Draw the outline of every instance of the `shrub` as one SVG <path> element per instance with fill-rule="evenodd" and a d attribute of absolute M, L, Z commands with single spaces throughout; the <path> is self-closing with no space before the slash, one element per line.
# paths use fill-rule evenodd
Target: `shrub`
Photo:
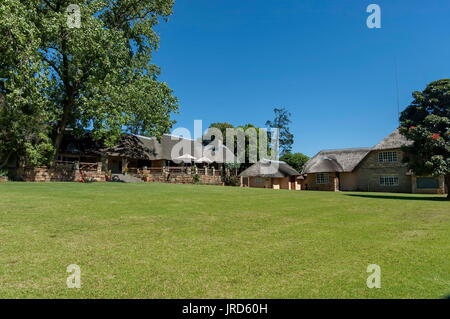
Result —
<path fill-rule="evenodd" d="M 240 186 L 240 179 L 238 177 L 234 176 L 225 176 L 224 178 L 224 182 L 225 186 Z"/>
<path fill-rule="evenodd" d="M 198 174 L 194 174 L 196 175 L 193 175 L 193 183 L 195 184 L 199 184 L 200 182 L 200 176 Z"/>

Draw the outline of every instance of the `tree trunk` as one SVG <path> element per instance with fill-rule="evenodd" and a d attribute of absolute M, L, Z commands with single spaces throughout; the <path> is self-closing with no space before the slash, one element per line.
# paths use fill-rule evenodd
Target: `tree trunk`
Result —
<path fill-rule="evenodd" d="M 64 104 L 63 111 L 63 115 L 58 125 L 56 130 L 56 134 L 54 142 L 55 152 L 55 159 L 59 151 L 64 134 L 68 121 L 73 109 L 74 102 L 72 97 L 69 97 L 67 101 Z"/>
<path fill-rule="evenodd" d="M 12 154 L 10 151 L 5 157 L 3 161 L 3 162 L 0 163 L 0 170 L 4 168 L 7 165 L 10 158 Z"/>
<path fill-rule="evenodd" d="M 447 200 L 450 200 L 450 174 L 446 174 L 444 178 L 445 178 L 445 184 L 447 187 Z"/>
<path fill-rule="evenodd" d="M 55 152 L 55 161 L 56 159 L 60 148 L 67 124 L 72 113 L 75 102 L 74 98 L 75 92 L 73 85 L 70 80 L 69 67 L 69 60 L 66 53 L 66 42 L 65 38 L 66 34 L 63 34 L 61 47 L 63 52 L 62 55 L 62 80 L 64 84 L 65 92 L 65 96 L 63 108 L 63 113 L 62 117 L 57 126 L 56 130 L 56 134 L 54 142 Z"/>

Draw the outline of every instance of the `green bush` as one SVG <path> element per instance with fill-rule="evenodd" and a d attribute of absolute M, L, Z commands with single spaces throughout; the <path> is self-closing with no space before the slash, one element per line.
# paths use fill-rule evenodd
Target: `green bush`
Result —
<path fill-rule="evenodd" d="M 240 179 L 238 177 L 234 176 L 225 176 L 224 178 L 224 182 L 225 186 L 240 186 Z"/>
<path fill-rule="evenodd" d="M 200 182 L 200 176 L 197 174 L 196 173 L 193 177 L 193 183 L 195 184 L 199 184 Z"/>
<path fill-rule="evenodd" d="M 8 171 L 6 170 L 0 170 L 0 177 L 7 177 L 8 175 Z"/>

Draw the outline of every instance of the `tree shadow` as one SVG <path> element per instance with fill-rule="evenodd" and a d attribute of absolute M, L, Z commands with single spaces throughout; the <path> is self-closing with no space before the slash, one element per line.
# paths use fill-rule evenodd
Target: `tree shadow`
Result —
<path fill-rule="evenodd" d="M 384 199 L 406 200 L 410 200 L 431 201 L 447 201 L 447 200 L 446 196 L 436 197 L 438 196 L 416 196 L 406 195 L 402 196 L 398 195 L 393 195 L 379 194 L 381 195 L 373 194 L 345 194 L 346 196 L 359 197 L 365 198 Z"/>

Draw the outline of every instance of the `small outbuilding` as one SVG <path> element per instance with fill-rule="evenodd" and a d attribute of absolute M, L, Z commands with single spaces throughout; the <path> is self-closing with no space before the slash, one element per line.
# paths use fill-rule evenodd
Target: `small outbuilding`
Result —
<path fill-rule="evenodd" d="M 241 179 L 241 186 L 245 187 L 268 188 L 277 189 L 300 190 L 300 184 L 298 179 L 301 179 L 300 173 L 285 162 L 263 159 L 254 164 L 245 170 L 239 175 Z"/>

